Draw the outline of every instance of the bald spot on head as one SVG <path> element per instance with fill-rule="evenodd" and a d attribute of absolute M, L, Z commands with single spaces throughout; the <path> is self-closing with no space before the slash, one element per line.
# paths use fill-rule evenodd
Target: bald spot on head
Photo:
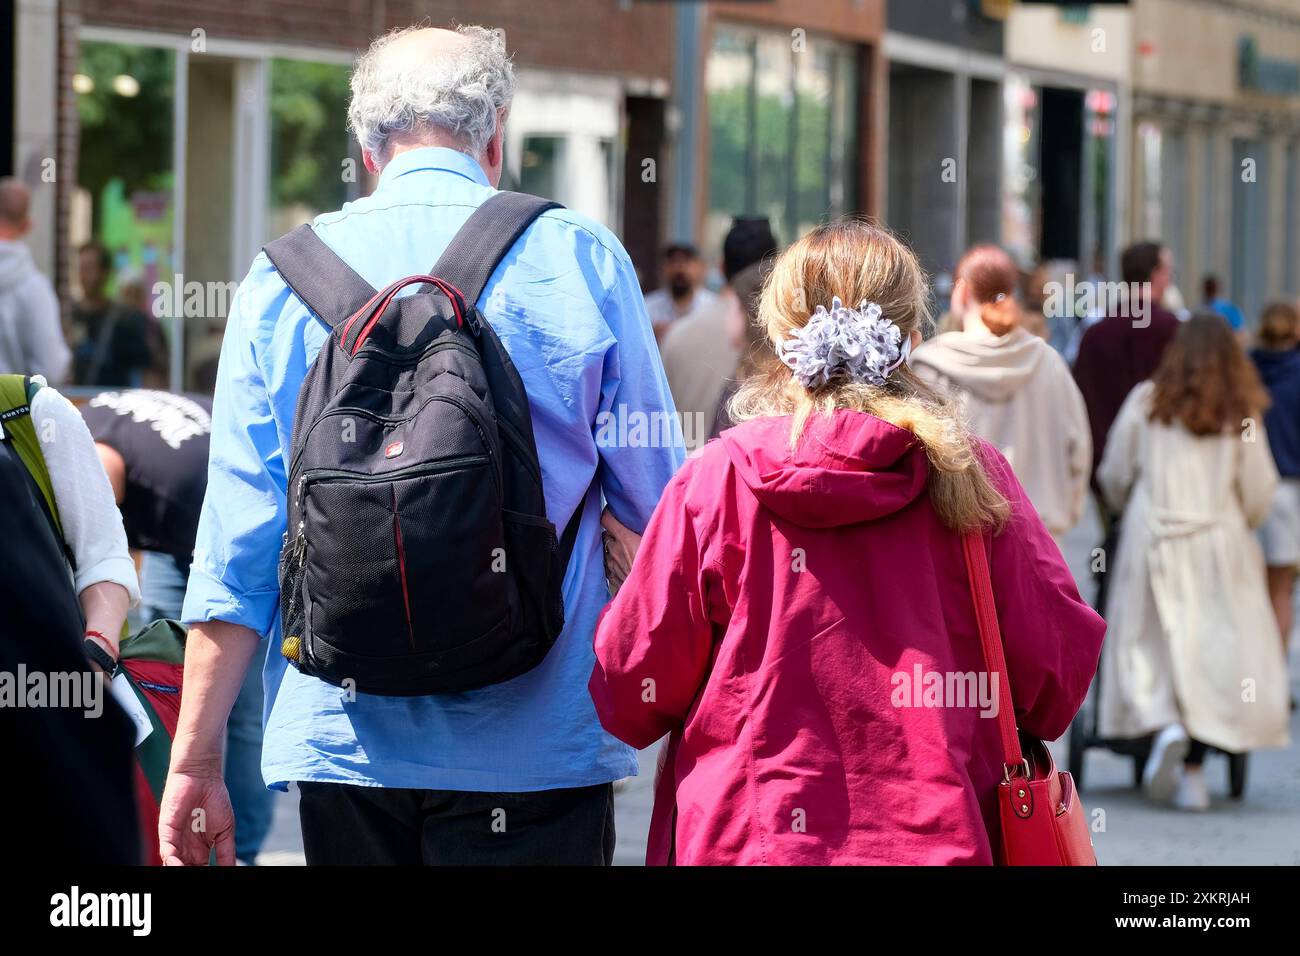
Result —
<path fill-rule="evenodd" d="M 402 35 L 385 46 L 380 53 L 379 59 L 385 69 L 418 69 L 430 60 L 464 48 L 469 45 L 467 39 L 455 31 L 438 28 L 425 28 Z"/>
<path fill-rule="evenodd" d="M 28 219 L 30 203 L 30 189 L 20 180 L 13 177 L 0 178 L 0 224 L 15 229 L 23 227 Z"/>

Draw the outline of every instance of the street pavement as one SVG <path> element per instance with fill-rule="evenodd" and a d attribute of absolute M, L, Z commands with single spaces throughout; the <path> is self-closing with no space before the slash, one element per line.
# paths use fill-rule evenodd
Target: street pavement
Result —
<path fill-rule="evenodd" d="M 1213 802 L 1209 812 L 1189 813 L 1152 805 L 1132 786 L 1133 760 L 1098 748 L 1087 752 L 1082 797 L 1094 827 L 1094 845 L 1101 865 L 1192 865 L 1269 864 L 1300 865 L 1300 715 L 1292 713 L 1290 749 L 1250 754 L 1245 795 L 1240 801 L 1228 797 L 1227 758 L 1212 751 L 1205 769 Z M 639 753 L 640 775 L 616 784 L 617 866 L 643 864 L 652 798 L 657 745 Z M 258 863 L 264 865 L 300 865 L 304 863 L 297 817 L 297 793 L 277 794 L 276 819 Z M 1092 550 L 1101 539 L 1094 513 L 1090 511 L 1064 542 L 1064 552 L 1085 597 L 1094 593 L 1089 566 Z M 1293 692 L 1300 693 L 1300 655 L 1293 650 L 1291 668 Z M 1064 740 L 1052 745 L 1059 767 L 1065 768 L 1067 751 Z"/>

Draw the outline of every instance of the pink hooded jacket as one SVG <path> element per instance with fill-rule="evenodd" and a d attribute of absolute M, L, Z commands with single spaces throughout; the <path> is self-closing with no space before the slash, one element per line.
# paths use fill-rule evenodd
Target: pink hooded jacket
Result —
<path fill-rule="evenodd" d="M 591 693 L 604 728 L 639 749 L 670 733 L 661 761 L 647 854 L 648 864 L 991 864 L 998 823 L 994 796 L 1003 768 L 997 721 L 972 688 L 982 682 L 985 701 L 997 700 L 984 666 L 960 538 L 940 524 L 928 498 L 928 458 L 912 434 L 865 413 L 843 411 L 811 420 L 796 452 L 789 451 L 790 418 L 757 419 L 725 432 L 683 467 L 667 487 L 646 532 L 630 576 L 597 625 Z M 1080 597 L 1067 566 L 1004 459 L 985 444 L 984 465 L 1014 510 L 1006 529 L 986 538 L 1013 697 L 1021 729 L 1050 740 L 1060 737 L 1081 705 L 1096 667 L 1105 624 Z M 946 699 L 932 690 L 939 678 L 950 689 Z"/>

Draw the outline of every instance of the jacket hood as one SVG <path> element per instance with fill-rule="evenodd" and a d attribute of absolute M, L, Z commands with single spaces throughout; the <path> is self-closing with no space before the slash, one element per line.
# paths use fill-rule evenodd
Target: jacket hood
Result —
<path fill-rule="evenodd" d="M 1259 348 L 1252 350 L 1251 356 L 1255 363 L 1266 386 L 1272 386 L 1283 380 L 1300 373 L 1300 349 L 1275 350 Z"/>
<path fill-rule="evenodd" d="M 8 290 L 26 280 L 36 268 L 27 245 L 20 241 L 0 240 L 0 291 Z"/>
<path fill-rule="evenodd" d="M 923 448 L 911 433 L 866 413 L 839 409 L 830 418 L 819 414 L 809 419 L 796 450 L 789 450 L 791 416 L 755 419 L 723 432 L 720 441 L 741 479 L 763 506 L 785 519 L 806 528 L 828 528 L 865 522 L 899 511 L 924 493 L 930 468 Z"/>
<path fill-rule="evenodd" d="M 912 364 L 929 366 L 962 389 L 985 401 L 1004 402 L 1012 398 L 1031 378 L 1049 345 L 1022 328 L 1017 328 L 1006 335 L 998 337 L 971 337 L 962 332 L 947 332 L 917 348 Z"/>

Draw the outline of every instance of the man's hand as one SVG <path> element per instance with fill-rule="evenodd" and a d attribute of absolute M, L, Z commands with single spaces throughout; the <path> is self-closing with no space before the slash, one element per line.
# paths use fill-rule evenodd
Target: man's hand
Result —
<path fill-rule="evenodd" d="M 630 572 L 642 536 L 631 531 L 614 517 L 607 506 L 602 514 L 601 521 L 605 553 L 605 569 L 612 593 L 616 594 Z"/>
<path fill-rule="evenodd" d="M 227 719 L 260 639 L 252 630 L 228 622 L 216 621 L 193 625 L 186 638 L 185 681 L 176 733 L 173 740 L 170 769 L 159 811 L 159 852 L 165 865 L 207 865 L 211 848 L 216 848 L 218 865 L 234 865 L 234 821 L 229 796 L 222 777 L 222 750 Z"/>
<path fill-rule="evenodd" d="M 205 866 L 209 863 L 211 850 L 215 848 L 217 865 L 227 866 L 235 864 L 235 827 L 232 806 L 218 763 L 217 768 L 193 772 L 184 772 L 174 769 L 169 774 L 160 806 L 158 834 L 160 855 L 165 866 Z"/>

